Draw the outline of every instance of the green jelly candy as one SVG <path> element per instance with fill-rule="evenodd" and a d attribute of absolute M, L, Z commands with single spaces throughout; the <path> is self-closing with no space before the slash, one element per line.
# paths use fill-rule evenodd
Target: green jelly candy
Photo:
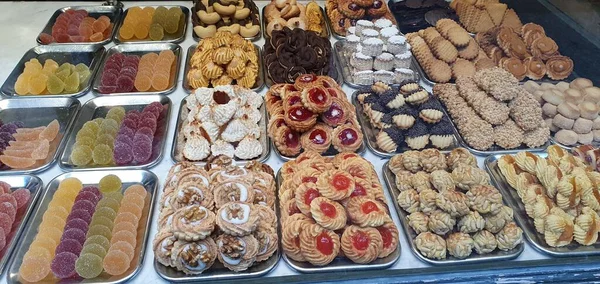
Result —
<path fill-rule="evenodd" d="M 115 175 L 111 174 L 112 175 L 107 175 L 102 178 L 99 183 L 99 187 L 100 191 L 104 193 L 111 192 L 115 192 L 119 191 L 120 192 L 122 185 L 122 183 L 119 177 Z"/>
<path fill-rule="evenodd" d="M 68 71 L 67 76 L 71 74 L 71 64 L 69 63 L 63 63 L 54 71 L 57 73 L 59 73 L 64 71 Z"/>
<path fill-rule="evenodd" d="M 92 161 L 92 150 L 89 146 L 83 145 L 78 145 L 73 149 L 71 153 L 70 158 L 74 165 L 79 166 L 84 166 L 88 164 Z"/>
<path fill-rule="evenodd" d="M 78 72 L 83 72 L 87 71 L 88 72 L 90 71 L 89 67 L 83 63 L 78 63 L 80 64 L 75 65 L 75 70 Z"/>
<path fill-rule="evenodd" d="M 104 144 L 100 144 L 95 147 L 94 147 L 92 156 L 94 163 L 98 164 L 99 165 L 106 165 L 112 162 L 112 150 L 108 145 Z"/>
<path fill-rule="evenodd" d="M 152 23 L 149 30 L 149 35 L 152 40 L 158 41 L 163 39 L 164 37 L 164 30 L 162 25 L 157 23 Z"/>
<path fill-rule="evenodd" d="M 65 81 L 65 91 L 68 93 L 74 93 L 78 91 L 79 91 L 79 86 L 80 82 L 79 79 L 79 75 L 76 71 L 75 73 L 72 73 Z"/>
<path fill-rule="evenodd" d="M 103 270 L 103 258 L 97 255 L 89 253 L 85 253 L 80 255 L 75 264 L 75 269 L 77 273 L 80 276 L 86 279 L 94 278 L 101 274 Z"/>
<path fill-rule="evenodd" d="M 101 208 L 102 207 L 107 207 L 112 209 L 116 212 L 118 212 L 120 205 L 120 201 L 110 197 L 108 199 L 105 195 L 105 197 L 101 199 L 97 205 L 97 207 Z"/>
<path fill-rule="evenodd" d="M 90 77 L 91 73 L 88 69 L 88 71 L 82 71 L 78 72 L 79 78 L 79 88 L 82 89 L 88 84 Z"/>
<path fill-rule="evenodd" d="M 115 138 L 108 134 L 104 133 L 102 134 L 97 136 L 95 143 L 99 145 L 102 144 L 104 144 L 110 147 L 112 151 L 113 147 L 114 149 L 114 144 Z"/>
<path fill-rule="evenodd" d="M 104 258 L 105 254 L 106 256 L 107 251 L 103 246 L 97 243 L 88 243 L 86 240 L 86 242 L 82 249 L 81 254 L 87 253 L 91 253 L 101 257 Z"/>
<path fill-rule="evenodd" d="M 100 117 L 92 120 L 94 122 L 100 126 L 104 120 L 105 119 Z"/>
<path fill-rule="evenodd" d="M 97 244 L 99 245 L 106 250 L 107 252 L 110 247 L 110 240 L 104 236 L 100 235 L 97 235 L 89 236 L 89 234 L 84 244 L 84 246 L 86 246 L 92 244 Z"/>
<path fill-rule="evenodd" d="M 117 214 L 116 211 L 108 207 L 103 207 L 101 208 L 97 208 L 94 214 L 94 216 L 98 215 L 99 216 L 103 216 L 111 220 L 113 220 L 115 219 Z"/>
<path fill-rule="evenodd" d="M 81 137 L 80 137 L 79 141 L 76 141 L 75 146 L 89 146 L 90 148 L 94 146 L 95 144 L 95 140 L 89 137 L 85 136 Z"/>
<path fill-rule="evenodd" d="M 115 136 L 119 129 L 119 125 L 117 121 L 113 119 L 107 118 L 108 119 L 104 119 L 104 120 L 100 126 L 100 127 L 104 132 L 105 133 L 112 135 L 110 136 Z"/>
<path fill-rule="evenodd" d="M 108 192 L 103 194 L 103 198 L 108 198 L 113 199 L 120 203 L 123 198 L 123 194 L 120 192 Z M 119 210 L 115 210 L 116 213 Z"/>
<path fill-rule="evenodd" d="M 107 227 L 103 225 L 95 225 L 90 227 L 87 233 L 87 237 L 96 236 L 96 235 L 105 237 L 107 239 L 111 239 L 112 235 L 112 230 L 111 230 Z"/>
<path fill-rule="evenodd" d="M 114 222 L 106 217 L 102 216 L 99 215 L 92 218 L 92 220 L 90 224 L 90 226 L 97 225 L 103 225 L 107 227 L 112 231 L 114 226 Z"/>
<path fill-rule="evenodd" d="M 65 83 L 56 75 L 52 74 L 50 74 L 46 83 L 46 86 L 49 93 L 52 94 L 57 95 L 55 94 L 60 94 L 64 91 L 65 87 Z"/>

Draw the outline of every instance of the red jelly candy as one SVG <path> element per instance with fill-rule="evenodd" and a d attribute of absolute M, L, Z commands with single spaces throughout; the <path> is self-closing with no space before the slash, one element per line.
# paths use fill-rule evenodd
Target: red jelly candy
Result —
<path fill-rule="evenodd" d="M 145 127 L 147 127 L 151 129 L 153 134 L 156 131 L 157 123 L 155 119 L 154 118 L 146 117 L 144 118 L 142 118 L 138 124 L 138 128 Z"/>
<path fill-rule="evenodd" d="M 90 191 L 80 191 L 77 196 L 75 200 L 76 203 L 79 200 L 87 200 L 92 202 L 96 205 L 100 198 L 97 195 Z"/>
<path fill-rule="evenodd" d="M 0 228 L 2 228 L 5 234 L 10 233 L 12 229 L 13 220 L 12 220 L 8 214 L 0 212 Z"/>
<path fill-rule="evenodd" d="M 54 37 L 46 33 L 41 33 L 39 37 L 42 44 L 49 44 L 54 42 Z"/>
<path fill-rule="evenodd" d="M 76 275 L 75 264 L 78 256 L 70 252 L 62 252 L 57 254 L 53 260 L 51 265 L 51 269 L 53 273 L 56 277 L 61 279 L 68 278 L 72 277 Z"/>
<path fill-rule="evenodd" d="M 79 27 L 76 25 L 69 25 L 67 29 L 67 34 L 70 36 L 79 36 Z"/>
<path fill-rule="evenodd" d="M 138 126 L 137 125 L 137 121 L 129 118 L 125 118 L 122 123 L 121 127 L 123 128 L 124 127 L 130 128 L 132 130 L 136 130 Z"/>
<path fill-rule="evenodd" d="M 17 210 L 11 203 L 7 202 L 1 202 L 0 205 L 0 213 L 4 213 L 8 215 L 10 217 L 11 221 L 11 223 L 15 221 Z"/>
<path fill-rule="evenodd" d="M 11 193 L 11 188 L 10 184 L 7 183 L 3 181 L 0 181 L 0 194 L 5 193 Z"/>
<path fill-rule="evenodd" d="M 124 134 L 120 134 L 116 137 L 118 138 L 114 141 L 118 141 L 122 143 L 126 144 L 130 146 L 133 146 L 133 138 L 125 135 Z"/>
<path fill-rule="evenodd" d="M 121 127 L 118 133 L 119 135 L 123 135 L 130 138 L 130 139 L 134 139 L 133 138 L 135 134 L 135 131 L 131 129 L 131 128 L 124 125 L 121 125 Z M 118 136 L 117 137 L 118 139 Z"/>
<path fill-rule="evenodd" d="M 121 68 L 121 63 L 115 60 L 111 60 L 113 61 L 107 61 L 104 66 L 103 70 L 107 70 L 111 69 L 120 72 Z"/>
<path fill-rule="evenodd" d="M 71 228 L 69 229 L 64 231 L 61 240 L 66 240 L 68 239 L 77 241 L 78 243 L 82 245 L 85 243 L 86 237 L 86 233 L 83 231 L 77 228 Z"/>
<path fill-rule="evenodd" d="M 56 41 L 59 43 L 66 43 L 70 42 L 70 36 L 66 33 L 57 33 L 55 36 Z"/>
<path fill-rule="evenodd" d="M 59 254 L 63 252 L 68 252 L 72 253 L 78 256 L 82 249 L 82 244 L 77 240 L 68 238 L 66 239 L 62 239 L 56 249 L 55 254 Z"/>
<path fill-rule="evenodd" d="M 81 191 L 89 191 L 93 193 L 100 199 L 102 198 L 102 195 L 98 187 L 94 186 L 85 186 L 87 187 L 83 187 Z"/>
<path fill-rule="evenodd" d="M 105 86 L 103 85 L 99 87 L 99 89 L 100 93 L 107 94 L 115 93 L 117 91 L 117 87 L 115 86 Z"/>
<path fill-rule="evenodd" d="M 152 152 L 152 143 L 150 139 L 146 136 L 144 135 L 140 135 L 136 134 L 135 139 L 134 137 L 133 154 L 134 160 L 139 163 L 143 163 L 149 160 L 151 156 Z M 144 137 L 145 138 L 140 138 L 140 137 Z"/>
<path fill-rule="evenodd" d="M 29 190 L 25 188 L 21 188 L 16 190 L 11 194 L 15 199 L 17 203 L 17 209 L 20 209 L 27 205 L 30 199 L 31 194 Z"/>
<path fill-rule="evenodd" d="M 127 112 L 126 117 L 127 118 L 131 119 L 137 122 L 140 118 L 140 113 L 136 110 L 131 110 Z"/>
<path fill-rule="evenodd" d="M 154 131 L 151 129 L 147 127 L 140 127 L 136 132 L 136 134 L 146 135 L 147 136 L 151 139 L 153 139 L 154 135 Z"/>
<path fill-rule="evenodd" d="M 11 203 L 14 206 L 12 207 L 18 208 L 18 204 L 15 197 L 11 194 L 6 193 L 0 195 L 0 203 L 7 202 Z"/>
<path fill-rule="evenodd" d="M 96 206 L 93 202 L 86 200 L 79 200 L 73 205 L 72 210 L 72 211 L 79 210 L 85 210 L 89 212 L 93 212 L 94 211 Z"/>
<path fill-rule="evenodd" d="M 101 84 L 107 86 L 116 86 L 116 84 L 118 76 L 112 73 L 103 73 L 102 77 L 101 78 Z"/>
<path fill-rule="evenodd" d="M 86 42 L 86 37 L 84 36 L 78 35 L 76 36 L 70 36 L 70 41 L 73 42 Z"/>
<path fill-rule="evenodd" d="M 76 210 L 72 210 L 69 215 L 67 219 L 67 221 L 74 219 L 80 219 L 84 221 L 88 224 L 91 222 L 92 216 L 90 212 L 80 209 Z"/>
<path fill-rule="evenodd" d="M 116 84 L 117 82 L 117 88 L 118 92 L 129 92 L 133 90 L 134 84 L 134 80 L 126 76 L 124 76 L 118 78 Z"/>
<path fill-rule="evenodd" d="M 131 146 L 122 142 L 118 141 L 116 141 L 113 153 L 113 157 L 115 161 L 118 165 L 125 165 L 131 163 L 133 159 L 133 151 Z"/>

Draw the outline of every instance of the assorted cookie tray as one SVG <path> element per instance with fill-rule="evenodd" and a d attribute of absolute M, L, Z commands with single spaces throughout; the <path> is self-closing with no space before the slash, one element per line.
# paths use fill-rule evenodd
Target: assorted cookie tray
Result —
<path fill-rule="evenodd" d="M 424 256 L 417 248 L 415 239 L 418 234 L 409 226 L 408 215 L 400 206 L 396 198 L 392 198 L 394 205 L 403 229 L 403 231 L 414 255 L 422 261 L 433 265 L 437 265 L 441 266 L 446 265 L 460 265 L 473 264 L 514 259 L 518 257 L 524 250 L 524 244 L 522 243 L 517 245 L 514 249 L 507 251 L 495 250 L 491 253 L 483 255 L 476 254 L 472 254 L 468 258 L 460 259 L 450 256 L 442 260 L 431 259 Z M 392 197 L 397 196 L 401 193 L 395 185 L 395 174 L 388 168 L 389 161 L 384 164 L 382 169 L 383 173 L 383 178 L 389 191 L 388 192 Z"/>
<path fill-rule="evenodd" d="M 516 189 L 512 188 L 505 180 L 498 166 L 498 160 L 504 155 L 500 154 L 496 154 L 487 157 L 484 162 L 485 167 L 491 178 L 492 183 L 497 187 L 505 199 L 509 202 L 514 211 L 516 220 L 523 230 L 530 244 L 537 250 L 553 257 L 595 256 L 600 255 L 600 242 L 587 246 L 580 245 L 574 241 L 567 245 L 562 247 L 553 247 L 548 245 L 545 240 L 543 235 L 537 232 L 532 218 L 527 215 L 524 205 L 517 193 Z M 541 158 L 547 158 L 547 152 L 531 152 Z"/>
<path fill-rule="evenodd" d="M 182 42 L 185 38 L 187 32 L 187 28 L 188 20 L 190 14 L 190 10 L 186 6 L 173 5 L 169 6 L 169 5 L 153 5 L 149 6 L 139 6 L 131 7 L 125 10 L 122 17 L 123 20 L 119 22 L 116 28 L 116 32 L 114 33 L 113 40 L 115 44 L 138 43 L 155 43 L 159 42 L 174 43 L 178 43 Z M 170 33 L 164 32 L 164 37 L 160 40 L 152 40 L 149 36 L 144 39 L 138 39 L 134 37 L 130 39 L 124 39 L 120 37 L 119 32 L 123 25 L 129 13 L 132 8 L 142 8 L 151 7 L 155 9 L 159 7 L 163 7 L 167 9 L 172 8 L 180 8 L 182 12 L 177 31 L 174 33 Z"/>
<path fill-rule="evenodd" d="M 250 25 L 248 31 L 257 26 L 259 30 L 254 36 L 244 38 L 251 41 L 258 41 L 261 37 L 261 33 L 262 25 L 260 21 L 260 16 L 258 8 L 253 0 L 237 0 L 238 4 L 244 4 L 245 8 L 236 7 L 236 12 L 248 8 L 250 20 L 246 19 L 242 19 L 242 21 L 248 21 Z M 206 9 L 205 5 L 208 1 L 195 0 L 191 9 L 192 14 L 191 21 L 193 26 L 192 29 L 192 36 L 195 41 L 199 41 L 202 39 L 196 32 L 194 28 L 198 27 L 202 27 L 202 21 L 198 13 L 199 13 L 198 7 Z M 220 26 L 224 17 L 220 15 L 216 11 L 213 13 L 217 13 L 219 20 L 214 25 L 215 27 L 219 25 L 222 30 L 225 27 L 230 30 L 238 30 L 237 33 L 241 35 L 239 29 L 242 27 L 234 27 L 230 24 L 229 26 Z M 205 13 L 203 9 L 203 17 L 207 17 L 211 18 L 216 17 L 211 13 Z M 217 29 L 210 31 L 214 33 Z M 212 9 L 214 12 L 214 2 Z M 242 14 L 245 12 L 237 12 Z M 214 22 L 216 18 L 211 20 Z M 242 25 L 238 24 L 236 25 L 240 26 Z M 235 19 L 235 12 L 234 17 Z"/>

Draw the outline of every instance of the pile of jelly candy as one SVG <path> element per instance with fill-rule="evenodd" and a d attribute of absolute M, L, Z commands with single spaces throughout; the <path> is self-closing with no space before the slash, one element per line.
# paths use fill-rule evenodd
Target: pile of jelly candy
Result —
<path fill-rule="evenodd" d="M 32 167 L 39 161 L 45 161 L 50 153 L 50 145 L 56 138 L 60 129 L 60 123 L 56 120 L 54 120 L 47 125 L 33 128 L 24 128 L 24 124 L 20 121 L 8 123 L 0 126 L 0 162 L 9 167 L 15 169 L 23 169 Z"/>
<path fill-rule="evenodd" d="M 60 43 L 79 42 L 99 42 L 110 37 L 113 26 L 109 17 L 103 15 L 97 18 L 89 16 L 87 10 L 74 10 L 70 9 L 60 14 L 53 25 L 51 34 L 41 33 L 39 37 L 42 44 L 50 44 L 56 42 Z"/>
<path fill-rule="evenodd" d="M 3 257 L 6 250 L 4 248 L 9 245 L 15 233 L 16 229 L 22 220 L 30 199 L 30 191 L 25 188 L 20 188 L 14 191 L 11 190 L 11 186 L 7 182 L 0 181 L 0 257 Z"/>
<path fill-rule="evenodd" d="M 121 123 L 125 116 L 125 109 L 122 107 L 114 107 L 109 110 L 104 118 L 98 118 L 84 123 L 82 127 L 76 134 L 76 142 L 71 152 L 70 158 L 73 164 L 77 166 L 98 165 L 113 165 L 114 161 L 112 155 L 112 151 L 114 147 L 114 141 L 119 129 Z"/>
<path fill-rule="evenodd" d="M 125 55 L 121 53 L 116 53 L 110 56 L 106 61 L 103 68 L 99 91 L 105 94 L 115 93 L 157 91 L 163 91 L 167 89 L 171 82 L 171 75 L 176 57 L 172 50 L 164 50 L 158 54 L 153 52 L 147 53 L 140 57 L 135 55 Z"/>
<path fill-rule="evenodd" d="M 18 77 L 14 86 L 15 92 L 19 95 L 47 95 L 70 94 L 75 93 L 85 88 L 90 78 L 91 73 L 89 67 L 83 63 L 75 65 L 68 63 L 64 63 L 60 65 L 55 61 L 51 59 L 47 59 L 42 65 L 36 57 L 26 62 L 23 72 Z"/>
<path fill-rule="evenodd" d="M 46 211 L 38 228 L 38 233 L 24 256 L 19 271 L 20 277 L 29 282 L 38 282 L 51 275 L 60 279 L 71 279 L 78 276 L 87 279 L 96 277 L 104 271 L 111 275 L 121 275 L 128 269 L 137 244 L 137 233 L 139 221 L 149 201 L 145 187 L 137 184 L 130 186 L 121 194 L 122 182 L 116 175 L 107 175 L 100 180 L 98 186 L 85 186 L 76 178 L 67 178 L 60 183 Z"/>
<path fill-rule="evenodd" d="M 180 7 L 172 7 L 168 9 L 164 6 L 160 6 L 155 9 L 154 7 L 146 7 L 142 8 L 137 6 L 128 9 L 128 11 L 123 23 L 119 31 L 119 35 L 122 40 L 131 40 L 129 39 L 161 41 L 165 36 L 165 34 L 175 34 L 182 28 L 185 18 Z"/>

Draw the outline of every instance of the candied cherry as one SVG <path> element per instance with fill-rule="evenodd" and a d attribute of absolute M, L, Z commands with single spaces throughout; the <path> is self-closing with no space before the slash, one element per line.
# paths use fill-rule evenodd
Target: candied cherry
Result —
<path fill-rule="evenodd" d="M 288 147 L 292 148 L 296 148 L 299 144 L 299 136 L 295 131 L 289 130 L 285 133 L 285 142 Z"/>
<path fill-rule="evenodd" d="M 365 196 L 367 195 L 366 190 L 363 186 L 357 183 L 354 190 L 351 194 L 351 197 L 360 196 Z"/>
<path fill-rule="evenodd" d="M 318 144 L 324 144 L 326 141 L 327 134 L 324 130 L 320 129 L 315 129 L 317 130 L 314 130 L 310 133 L 309 138 L 313 143 Z"/>
<path fill-rule="evenodd" d="M 303 177 L 302 179 L 302 183 L 313 182 L 311 183 L 316 183 L 317 181 L 317 177 L 310 176 L 308 177 Z"/>
<path fill-rule="evenodd" d="M 368 201 L 364 203 L 361 206 L 362 211 L 366 214 L 370 214 L 368 213 L 379 211 L 379 209 L 377 205 L 373 202 L 372 201 Z"/>
<path fill-rule="evenodd" d="M 369 239 L 368 235 L 361 231 L 357 231 L 357 232 L 353 237 L 352 235 L 352 240 L 353 246 L 359 250 L 366 250 L 369 246 L 370 239 Z"/>
<path fill-rule="evenodd" d="M 327 216 L 330 218 L 335 218 L 337 214 L 337 212 L 335 206 L 331 204 L 326 202 L 322 202 L 319 206 L 321 211 Z"/>
<path fill-rule="evenodd" d="M 333 102 L 328 110 L 323 113 L 323 114 L 328 120 L 333 122 L 337 125 L 343 117 L 343 112 L 344 114 L 343 108 L 337 104 L 338 103 Z"/>
<path fill-rule="evenodd" d="M 333 241 L 329 235 L 325 232 L 323 232 L 317 236 L 316 237 L 316 243 L 317 248 L 321 253 L 326 255 L 330 255 L 333 253 L 333 249 L 334 245 L 333 246 Z"/>
<path fill-rule="evenodd" d="M 320 196 L 320 195 L 319 191 L 313 188 L 309 188 L 304 195 L 304 203 L 308 205 L 310 205 L 312 201 L 313 200 L 318 197 Z"/>

